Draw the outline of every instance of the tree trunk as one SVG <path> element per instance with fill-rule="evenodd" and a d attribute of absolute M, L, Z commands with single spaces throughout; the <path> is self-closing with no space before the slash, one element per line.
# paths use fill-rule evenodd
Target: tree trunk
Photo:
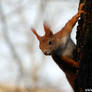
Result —
<path fill-rule="evenodd" d="M 77 40 L 77 60 L 80 61 L 80 66 L 77 72 L 77 77 L 75 81 L 75 92 L 92 92 L 92 0 L 86 0 L 85 3 L 85 5 L 84 10 L 86 11 L 86 15 L 82 15 L 79 21 L 78 20 L 77 34 L 77 38 L 76 36 Z M 80 3 L 84 2 L 84 0 L 80 0 Z"/>

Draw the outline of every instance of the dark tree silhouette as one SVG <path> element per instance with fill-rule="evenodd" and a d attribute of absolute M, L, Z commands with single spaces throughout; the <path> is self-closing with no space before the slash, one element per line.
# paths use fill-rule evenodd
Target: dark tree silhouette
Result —
<path fill-rule="evenodd" d="M 92 88 L 92 0 L 85 0 L 85 5 L 84 10 L 86 11 L 86 15 L 82 15 L 79 21 L 78 20 L 77 34 L 77 38 L 76 36 L 77 40 L 77 60 L 80 61 L 80 66 L 77 72 L 77 79 L 75 81 L 75 92 L 91 92 Z M 80 0 L 80 3 L 84 2 L 84 0 Z M 90 91 L 87 91 L 88 90 Z"/>

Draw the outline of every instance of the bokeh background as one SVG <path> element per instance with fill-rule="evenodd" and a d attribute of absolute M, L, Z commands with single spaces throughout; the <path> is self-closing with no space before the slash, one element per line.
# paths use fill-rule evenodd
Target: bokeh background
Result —
<path fill-rule="evenodd" d="M 63 71 L 59 69 L 59 67 L 55 64 L 50 56 L 47 56 L 43 55 L 43 54 L 39 48 L 39 43 L 38 41 L 31 31 L 31 27 L 34 27 L 39 35 L 44 35 L 43 23 L 45 20 L 48 25 L 49 25 L 53 32 L 54 33 L 58 32 L 72 16 L 74 16 L 78 10 L 79 0 L 0 0 L 0 92 L 49 92 L 73 92 L 73 91 L 67 80 Z M 72 33 L 71 37 L 76 44 L 76 26 L 75 26 Z"/>

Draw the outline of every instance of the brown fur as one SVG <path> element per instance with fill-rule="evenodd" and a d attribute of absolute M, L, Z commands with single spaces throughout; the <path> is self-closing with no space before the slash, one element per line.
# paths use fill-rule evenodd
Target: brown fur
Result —
<path fill-rule="evenodd" d="M 66 76 L 68 79 L 72 87 L 73 87 L 74 80 L 76 76 L 75 72 L 79 65 L 77 61 L 76 63 L 73 59 L 73 52 L 75 48 L 75 46 L 70 37 L 70 34 L 79 17 L 82 15 L 80 14 L 85 14 L 85 13 L 82 9 L 84 5 L 85 4 L 81 4 L 79 8 L 79 10 L 77 14 L 69 20 L 66 24 L 60 31 L 55 34 L 53 34 L 49 27 L 48 27 L 45 22 L 44 26 L 45 34 L 43 37 L 41 37 L 36 33 L 35 29 L 32 29 L 33 32 L 36 36 L 40 42 L 40 48 L 45 55 L 51 55 L 54 60 L 63 71 L 65 72 Z"/>

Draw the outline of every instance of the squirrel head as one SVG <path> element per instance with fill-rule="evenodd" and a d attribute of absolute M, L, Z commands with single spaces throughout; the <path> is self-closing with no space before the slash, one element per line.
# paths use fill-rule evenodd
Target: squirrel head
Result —
<path fill-rule="evenodd" d="M 36 36 L 40 43 L 39 45 L 41 46 L 39 46 L 42 51 L 45 55 L 50 55 L 57 49 L 59 45 L 59 41 L 57 40 L 60 40 L 56 37 L 55 33 L 54 35 L 53 33 L 49 27 L 45 24 L 43 24 L 44 28 L 45 34 L 44 36 L 39 36 L 35 30 L 35 29 L 32 28 L 32 31 Z"/>

